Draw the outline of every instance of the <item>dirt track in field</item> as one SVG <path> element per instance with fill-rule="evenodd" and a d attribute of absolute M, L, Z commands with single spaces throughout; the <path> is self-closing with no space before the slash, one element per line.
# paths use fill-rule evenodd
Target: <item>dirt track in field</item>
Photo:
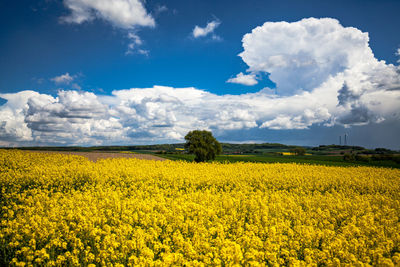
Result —
<path fill-rule="evenodd" d="M 32 151 L 30 152 L 50 153 L 54 153 L 72 155 L 77 155 L 86 157 L 90 160 L 94 162 L 95 162 L 100 159 L 113 158 L 134 158 L 150 160 L 162 161 L 167 160 L 167 159 L 159 157 L 153 155 L 145 154 L 122 153 L 97 152 L 77 152 L 55 151 Z"/>

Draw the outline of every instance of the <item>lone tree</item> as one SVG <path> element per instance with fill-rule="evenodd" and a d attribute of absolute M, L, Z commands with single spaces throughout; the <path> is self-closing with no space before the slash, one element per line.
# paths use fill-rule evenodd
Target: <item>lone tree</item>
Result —
<path fill-rule="evenodd" d="M 215 139 L 210 131 L 202 130 L 195 130 L 189 132 L 185 137 L 186 142 L 185 145 L 185 149 L 188 149 L 188 153 L 195 154 L 195 162 L 202 162 L 215 159 L 215 156 L 222 152 L 222 147 L 220 143 Z"/>
<path fill-rule="evenodd" d="M 290 150 L 290 151 L 296 155 L 305 155 L 306 151 L 306 149 L 302 147 L 296 147 Z"/>

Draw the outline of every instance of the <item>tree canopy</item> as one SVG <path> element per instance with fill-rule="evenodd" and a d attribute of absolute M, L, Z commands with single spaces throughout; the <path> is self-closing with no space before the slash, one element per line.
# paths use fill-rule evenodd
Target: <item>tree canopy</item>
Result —
<path fill-rule="evenodd" d="M 210 131 L 202 130 L 195 130 L 189 132 L 185 137 L 186 142 L 185 147 L 188 151 L 190 153 L 195 155 L 195 162 L 202 162 L 215 159 L 215 156 L 222 152 L 222 147 L 220 143 L 215 139 Z"/>
<path fill-rule="evenodd" d="M 296 147 L 290 150 L 290 151 L 294 153 L 296 155 L 305 155 L 306 151 L 307 150 L 303 147 Z"/>

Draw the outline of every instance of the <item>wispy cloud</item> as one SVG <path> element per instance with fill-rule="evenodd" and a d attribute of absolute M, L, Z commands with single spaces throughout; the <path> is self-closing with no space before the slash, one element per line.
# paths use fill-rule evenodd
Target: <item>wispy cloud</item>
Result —
<path fill-rule="evenodd" d="M 154 12 L 155 12 L 156 15 L 159 15 L 160 13 L 167 12 L 168 10 L 167 6 L 163 5 L 157 5 Z"/>
<path fill-rule="evenodd" d="M 56 83 L 57 84 L 68 84 L 72 82 L 75 78 L 75 76 L 71 76 L 68 72 L 64 74 L 62 74 L 62 75 L 51 78 L 50 80 Z"/>
<path fill-rule="evenodd" d="M 251 86 L 257 84 L 258 82 L 255 74 L 250 74 L 246 75 L 241 72 L 240 73 L 236 75 L 236 77 L 228 79 L 227 82 L 230 83 L 243 84 L 241 85 Z"/>
<path fill-rule="evenodd" d="M 128 39 L 130 40 L 128 46 L 128 48 L 126 52 L 127 55 L 137 53 L 145 55 L 149 55 L 149 51 L 141 48 L 142 44 L 143 46 L 143 42 L 142 40 L 136 33 L 132 32 L 131 32 L 129 33 L 128 34 Z"/>
<path fill-rule="evenodd" d="M 205 37 L 209 35 L 211 35 L 213 40 L 219 40 L 221 39 L 218 35 L 214 34 L 215 29 L 221 24 L 220 20 L 216 19 L 208 23 L 207 24 L 205 27 L 201 27 L 197 25 L 194 28 L 192 32 L 192 36 L 195 38 Z"/>

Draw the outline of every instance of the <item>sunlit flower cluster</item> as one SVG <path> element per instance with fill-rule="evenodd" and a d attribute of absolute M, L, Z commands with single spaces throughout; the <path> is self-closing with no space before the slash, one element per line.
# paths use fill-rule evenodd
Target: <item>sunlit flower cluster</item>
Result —
<path fill-rule="evenodd" d="M 0 150 L 1 219 L 0 224 L 0 265 L 29 266 L 159 266 L 182 265 L 192 266 L 225 265 L 273 266 L 284 265 L 296 266 L 315 265 L 330 266 L 366 264 L 388 266 L 400 265 L 400 170 L 364 167 L 333 167 L 290 164 L 226 163 L 205 163 L 199 164 L 170 161 L 153 161 L 133 159 L 105 159 L 95 163 L 78 156 Z"/>

